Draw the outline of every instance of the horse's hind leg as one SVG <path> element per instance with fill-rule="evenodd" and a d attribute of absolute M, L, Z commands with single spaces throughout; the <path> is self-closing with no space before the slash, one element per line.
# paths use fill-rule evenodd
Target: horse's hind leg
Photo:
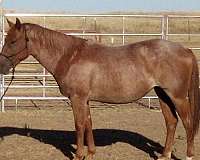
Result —
<path fill-rule="evenodd" d="M 167 133 L 165 144 L 164 150 L 162 156 L 157 160 L 163 160 L 167 159 L 166 160 L 171 158 L 172 147 L 173 145 L 175 132 L 178 120 L 176 116 L 174 116 L 171 110 L 167 104 L 160 99 L 160 104 L 162 111 L 162 112 L 164 116 L 166 125 Z"/>
<path fill-rule="evenodd" d="M 157 87 L 154 87 L 155 91 L 159 98 L 160 104 L 165 121 L 166 125 L 167 133 L 165 144 L 165 145 L 162 156 L 157 159 L 160 160 L 167 160 L 171 158 L 172 146 L 173 145 L 175 132 L 178 120 L 175 110 L 175 107 L 171 100 L 168 96 L 161 88 Z"/>
<path fill-rule="evenodd" d="M 186 160 L 192 160 L 192 158 L 194 155 L 194 135 L 192 129 L 192 124 L 190 116 L 191 116 L 190 113 L 190 104 L 188 99 L 186 98 L 184 99 L 180 99 L 176 100 L 176 108 L 179 115 L 183 123 L 184 127 L 186 131 L 187 139 L 187 155 Z"/>

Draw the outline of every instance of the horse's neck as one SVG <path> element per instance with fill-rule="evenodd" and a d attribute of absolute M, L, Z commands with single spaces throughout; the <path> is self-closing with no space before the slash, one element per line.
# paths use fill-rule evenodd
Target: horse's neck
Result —
<path fill-rule="evenodd" d="M 68 36 L 63 35 L 63 34 L 48 30 L 39 27 L 35 29 L 33 28 L 28 35 L 30 39 L 30 48 L 31 52 L 30 52 L 33 56 L 33 57 L 37 59 L 41 65 L 45 67 L 51 74 L 55 75 L 55 72 L 60 60 L 63 56 L 70 57 L 70 55 L 72 55 L 76 48 L 77 47 L 73 47 L 77 44 L 73 41 L 76 41 L 76 38 Z M 77 45 L 79 45 L 78 42 Z"/>

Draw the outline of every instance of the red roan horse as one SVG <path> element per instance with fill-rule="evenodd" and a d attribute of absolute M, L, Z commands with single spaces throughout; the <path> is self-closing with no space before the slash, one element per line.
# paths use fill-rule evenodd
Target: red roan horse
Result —
<path fill-rule="evenodd" d="M 95 152 L 95 147 L 92 130 L 92 122 L 88 103 L 90 100 L 111 103 L 129 103 L 142 97 L 153 88 L 159 97 L 160 104 L 166 123 L 167 133 L 165 147 L 162 155 L 159 160 L 171 159 L 171 154 L 175 131 L 178 119 L 177 113 L 183 122 L 187 136 L 187 160 L 192 160 L 194 153 L 194 137 L 197 133 L 199 126 L 200 117 L 199 94 L 199 73 L 196 59 L 191 50 L 187 49 L 176 43 L 163 40 L 149 40 L 123 46 L 115 47 L 110 47 L 88 42 L 87 40 L 70 36 L 33 24 L 25 23 L 23 24 L 16 18 L 16 25 L 8 21 L 10 28 L 4 44 L 0 58 L 0 73 L 7 74 L 11 68 L 15 66 L 30 55 L 34 57 L 53 75 L 59 86 L 61 93 L 70 99 L 72 104 L 77 135 L 77 148 L 75 160 L 80 160 L 84 159 L 84 135 L 86 135 L 86 140 L 88 147 L 87 159 L 92 159 Z"/>

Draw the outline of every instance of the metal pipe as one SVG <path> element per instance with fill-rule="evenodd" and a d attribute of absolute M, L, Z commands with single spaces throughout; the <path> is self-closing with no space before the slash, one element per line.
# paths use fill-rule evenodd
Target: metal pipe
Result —
<path fill-rule="evenodd" d="M 136 17 L 141 18 L 139 17 L 143 18 L 147 17 L 152 18 L 160 18 L 164 16 L 162 15 L 144 15 L 130 14 L 132 15 L 127 14 L 123 15 L 115 14 L 104 14 L 106 15 L 102 14 L 40 14 L 24 13 L 5 13 L 7 14 L 3 14 L 7 17 L 17 17 L 15 16 L 24 17 L 124 17 L 122 16 L 127 17 Z"/>

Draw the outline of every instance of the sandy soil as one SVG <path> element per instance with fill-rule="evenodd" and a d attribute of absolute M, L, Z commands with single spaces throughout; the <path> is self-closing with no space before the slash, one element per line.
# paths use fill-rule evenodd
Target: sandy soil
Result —
<path fill-rule="evenodd" d="M 75 144 L 75 137 L 73 115 L 70 107 L 46 107 L 37 109 L 29 108 L 23 109 L 19 107 L 18 111 L 11 109 L 7 110 L 6 113 L 0 113 L 1 120 L 0 121 L 0 160 L 68 160 L 72 159 L 75 152 L 76 145 Z M 132 104 L 118 106 L 93 104 L 91 109 L 94 129 L 95 142 L 97 147 L 97 152 L 94 160 L 148 160 L 157 159 L 155 158 L 161 154 L 164 143 L 166 131 L 164 120 L 160 111 L 156 110 L 148 109 L 134 103 Z M 185 158 L 186 143 L 185 132 L 181 123 L 180 120 L 178 125 L 173 150 L 173 159 L 177 160 Z M 196 137 L 195 145 L 196 149 L 196 156 L 195 160 L 200 160 L 200 132 Z"/>

